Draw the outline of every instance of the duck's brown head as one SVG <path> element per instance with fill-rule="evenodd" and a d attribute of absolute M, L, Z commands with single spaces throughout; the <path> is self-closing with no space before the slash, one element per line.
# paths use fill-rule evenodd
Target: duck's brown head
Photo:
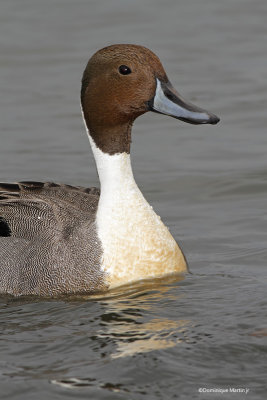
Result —
<path fill-rule="evenodd" d="M 126 152 L 130 153 L 131 129 L 133 121 L 140 115 L 148 111 L 153 111 L 168 115 L 190 123 L 199 124 L 208 123 L 215 124 L 219 121 L 218 117 L 191 104 L 182 99 L 172 86 L 158 57 L 150 50 L 142 46 L 126 44 L 119 44 L 103 48 L 93 55 L 87 65 L 82 78 L 81 101 L 85 121 L 91 136 L 97 147 L 106 153 L 111 154 Z"/>

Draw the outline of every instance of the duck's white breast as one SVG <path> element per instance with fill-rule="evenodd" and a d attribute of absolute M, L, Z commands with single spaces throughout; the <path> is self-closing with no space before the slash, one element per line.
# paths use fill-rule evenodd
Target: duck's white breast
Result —
<path fill-rule="evenodd" d="M 176 272 L 186 272 L 187 267 L 182 253 L 169 231 L 144 198 L 137 185 L 133 176 L 129 154 L 125 153 L 110 155 L 99 150 L 91 139 L 91 143 L 97 165 L 101 186 L 101 192 L 96 219 L 98 236 L 102 244 L 103 252 L 101 267 L 108 275 L 108 282 L 111 288 L 137 280 L 156 277 Z"/>

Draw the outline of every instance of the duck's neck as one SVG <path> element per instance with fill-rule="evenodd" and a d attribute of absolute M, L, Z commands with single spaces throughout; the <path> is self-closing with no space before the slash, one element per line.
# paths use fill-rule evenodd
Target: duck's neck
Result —
<path fill-rule="evenodd" d="M 128 194 L 137 190 L 138 190 L 133 174 L 131 165 L 130 154 L 125 152 L 111 155 L 102 151 L 102 150 L 97 147 L 92 137 L 88 134 L 91 146 L 94 156 L 98 173 L 99 178 L 101 187 L 101 200 L 105 198 L 109 198 L 110 200 L 117 197 L 119 193 L 123 192 Z"/>
<path fill-rule="evenodd" d="M 96 163 L 101 186 L 101 192 L 96 215 L 96 223 L 97 231 L 103 250 L 101 261 L 101 269 L 107 273 L 110 288 L 137 280 L 149 278 L 175 272 L 186 272 L 186 264 L 183 256 L 178 246 L 168 230 L 144 198 L 134 179 L 129 154 L 125 152 L 111 155 L 99 149 L 89 134 L 89 138 Z"/>

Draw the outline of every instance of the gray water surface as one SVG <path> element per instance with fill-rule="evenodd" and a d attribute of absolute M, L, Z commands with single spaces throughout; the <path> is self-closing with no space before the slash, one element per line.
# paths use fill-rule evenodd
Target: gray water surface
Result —
<path fill-rule="evenodd" d="M 136 399 L 140 400 L 169 399 L 262 399 L 266 398 L 267 314 L 266 286 L 267 230 L 267 133 L 267 84 L 267 4 L 265 0 L 198 0 L 161 1 L 143 0 L 71 0 L 2 0 L 0 7 L 0 136 L 0 178 L 4 181 L 33 180 L 48 180 L 86 186 L 98 186 L 94 163 L 80 114 L 79 95 L 81 74 L 89 57 L 98 49 L 112 43 L 137 43 L 150 48 L 160 57 L 172 83 L 188 100 L 219 115 L 222 121 L 216 126 L 192 126 L 170 118 L 150 113 L 137 119 L 133 131 L 132 160 L 136 180 L 146 197 L 168 226 L 186 254 L 192 273 L 182 280 L 167 279 L 133 285 L 102 296 L 65 298 L 50 300 L 0 298 L 0 398 L 9 400 L 54 399 Z M 223 394 L 199 392 L 199 388 L 229 390 Z M 230 389 L 249 388 L 248 394 L 230 392 Z"/>

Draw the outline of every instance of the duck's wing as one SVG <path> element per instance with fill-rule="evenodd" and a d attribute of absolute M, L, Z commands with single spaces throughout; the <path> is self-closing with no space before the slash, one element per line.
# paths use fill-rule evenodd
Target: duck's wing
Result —
<path fill-rule="evenodd" d="M 93 219 L 96 211 L 99 197 L 99 189 L 95 188 L 85 188 L 48 182 L 44 183 L 40 182 L 22 182 L 18 183 L 0 183 L 0 237 L 7 237 L 8 236 L 27 239 L 31 240 L 39 237 L 44 239 L 53 236 L 55 231 L 60 229 L 63 230 L 68 226 L 78 224 L 82 216 L 86 219 Z M 76 221 L 71 220 L 78 213 Z"/>
<path fill-rule="evenodd" d="M 46 182 L 22 182 L 18 183 L 0 183 L 0 293 L 25 294 L 52 294 L 93 289 L 97 286 L 97 280 L 101 278 L 96 269 L 100 255 L 100 245 L 98 241 L 95 226 L 95 216 L 99 199 L 99 190 L 95 188 L 84 188 Z"/>

